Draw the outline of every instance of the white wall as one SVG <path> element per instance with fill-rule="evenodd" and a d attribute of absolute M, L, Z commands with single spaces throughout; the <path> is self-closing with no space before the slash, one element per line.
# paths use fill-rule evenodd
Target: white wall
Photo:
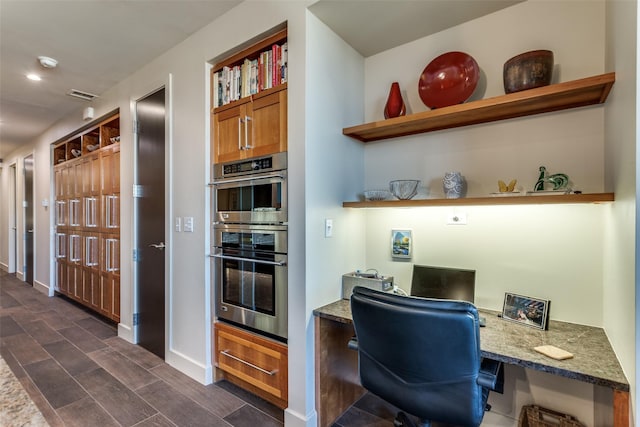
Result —
<path fill-rule="evenodd" d="M 369 238 L 387 242 L 391 226 L 416 228 L 416 263 L 437 263 L 477 269 L 479 273 L 479 306 L 500 310 L 504 292 L 509 290 L 551 299 L 551 318 L 597 325 L 602 325 L 602 216 L 606 208 L 602 206 L 514 206 L 510 207 L 467 207 L 458 209 L 468 214 L 469 226 L 445 226 L 447 208 L 401 211 L 401 216 L 369 214 Z M 443 197 L 441 178 L 447 170 L 460 170 L 467 179 L 469 196 L 485 196 L 497 190 L 497 180 L 517 179 L 523 191 L 531 190 L 538 176 L 538 166 L 545 165 L 549 172 L 567 172 L 576 188 L 588 192 L 604 191 L 604 108 L 596 106 L 456 129 L 368 144 L 365 149 L 365 181 L 368 188 L 381 187 L 391 179 L 408 178 L 421 179 L 432 197 Z M 514 54 L 534 48 L 547 48 L 554 51 L 562 82 L 603 73 L 604 2 L 548 2 L 528 1 L 465 24 L 379 54 L 366 60 L 365 116 L 372 120 L 379 119 L 390 81 L 399 80 L 414 111 L 427 109 L 413 101 L 418 77 L 424 65 L 432 58 L 447 50 L 463 50 L 475 57 L 486 76 L 485 98 L 502 94 L 502 63 Z M 378 264 L 390 260 L 386 248 L 366 254 Z M 395 271 L 400 279 L 408 280 L 411 270 L 396 263 Z M 582 294 L 580 307 L 575 304 L 576 292 Z M 580 261 L 590 259 L 589 266 Z M 578 54 L 588 50 L 590 55 Z"/>
<path fill-rule="evenodd" d="M 305 277 L 306 299 L 305 321 L 307 341 L 306 362 L 306 396 L 314 396 L 314 327 L 312 310 L 341 298 L 341 275 L 350 271 L 365 268 L 364 233 L 364 223 L 362 213 L 343 209 L 341 205 L 354 192 L 362 190 L 364 177 L 363 146 L 342 136 L 342 128 L 360 119 L 363 114 L 363 83 L 364 61 L 362 57 L 313 15 L 307 12 L 306 101 L 305 182 L 305 229 L 306 273 Z M 325 238 L 325 219 L 333 219 L 333 237 Z M 315 413 L 315 399 L 307 399 L 307 410 Z M 298 399 L 291 392 L 290 399 Z"/>
<path fill-rule="evenodd" d="M 638 303 L 638 242 L 637 225 L 639 216 L 637 203 L 638 195 L 638 118 L 638 38 L 637 29 L 638 17 L 637 2 L 608 0 L 606 14 L 607 31 L 606 68 L 616 72 L 616 82 L 605 110 L 606 169 L 607 187 L 616 193 L 616 202 L 609 208 L 605 219 L 603 305 L 604 328 L 619 358 L 631 387 L 631 409 L 637 419 L 638 410 L 637 381 L 638 367 L 637 337 L 638 331 L 637 311 Z M 640 425 L 636 418 L 635 425 Z"/>

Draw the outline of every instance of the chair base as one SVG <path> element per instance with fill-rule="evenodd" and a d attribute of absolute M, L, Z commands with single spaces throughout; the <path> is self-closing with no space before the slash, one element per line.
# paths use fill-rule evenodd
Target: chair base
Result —
<path fill-rule="evenodd" d="M 403 412 L 399 412 L 394 420 L 394 427 L 431 427 L 431 422 L 427 420 L 422 420 L 417 423 L 412 420 L 408 415 Z"/>

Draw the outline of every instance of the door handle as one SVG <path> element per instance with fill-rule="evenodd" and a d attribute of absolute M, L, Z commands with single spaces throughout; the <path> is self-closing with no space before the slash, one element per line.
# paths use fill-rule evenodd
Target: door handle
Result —
<path fill-rule="evenodd" d="M 32 229 L 27 230 L 28 233 L 33 233 L 34 230 Z"/>
<path fill-rule="evenodd" d="M 152 247 L 153 247 L 157 249 L 162 250 L 166 247 L 163 241 L 158 244 L 150 244 L 147 246 Z"/>

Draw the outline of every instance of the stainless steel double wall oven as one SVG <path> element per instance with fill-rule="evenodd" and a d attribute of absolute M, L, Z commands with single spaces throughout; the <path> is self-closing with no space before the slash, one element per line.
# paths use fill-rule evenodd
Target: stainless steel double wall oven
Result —
<path fill-rule="evenodd" d="M 214 165 L 213 197 L 214 219 L 214 230 L 211 256 L 215 259 L 214 273 L 216 315 L 220 318 L 282 340 L 287 340 L 287 161 L 286 152 L 263 157 Z"/>

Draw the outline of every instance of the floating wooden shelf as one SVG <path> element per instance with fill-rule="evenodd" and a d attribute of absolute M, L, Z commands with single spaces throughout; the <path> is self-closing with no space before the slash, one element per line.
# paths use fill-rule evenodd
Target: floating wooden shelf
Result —
<path fill-rule="evenodd" d="M 343 202 L 343 207 L 356 208 L 384 208 L 407 207 L 461 206 L 486 205 L 521 205 L 544 204 L 584 204 L 614 202 L 614 193 L 592 193 L 590 194 L 579 194 L 532 196 L 494 197 L 479 197 L 452 199 L 397 200 L 372 201 L 356 202 Z"/>
<path fill-rule="evenodd" d="M 615 73 L 611 72 L 597 76 L 561 83 L 490 98 L 422 112 L 400 117 L 344 128 L 343 134 L 363 142 L 367 142 L 434 131 L 483 123 L 591 105 L 604 103 L 615 81 Z"/>

